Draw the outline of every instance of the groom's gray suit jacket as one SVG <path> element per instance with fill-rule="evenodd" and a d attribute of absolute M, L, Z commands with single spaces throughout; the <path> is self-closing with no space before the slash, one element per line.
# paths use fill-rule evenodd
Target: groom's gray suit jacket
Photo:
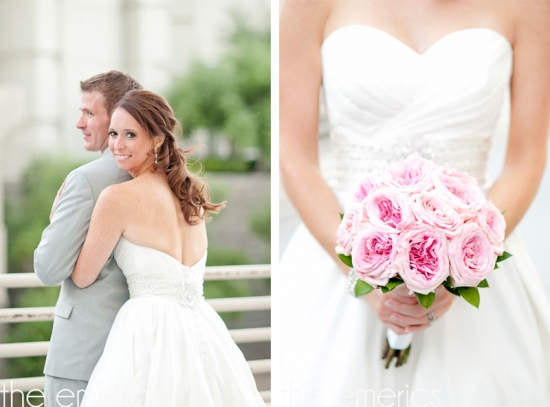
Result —
<path fill-rule="evenodd" d="M 100 158 L 71 172 L 67 178 L 66 183 L 57 205 L 54 216 L 50 224 L 44 231 L 39 245 L 34 254 L 34 269 L 41 281 L 47 285 L 55 285 L 63 281 L 59 298 L 55 308 L 54 326 L 44 371 L 47 375 L 69 379 L 88 381 L 103 351 L 108 334 L 117 313 L 129 296 L 125 277 L 115 261 L 112 254 L 101 271 L 96 281 L 88 287 L 81 289 L 76 286 L 70 277 L 87 234 L 92 213 L 99 194 L 109 185 L 123 182 L 131 179 L 128 173 L 119 169 L 108 148 Z"/>

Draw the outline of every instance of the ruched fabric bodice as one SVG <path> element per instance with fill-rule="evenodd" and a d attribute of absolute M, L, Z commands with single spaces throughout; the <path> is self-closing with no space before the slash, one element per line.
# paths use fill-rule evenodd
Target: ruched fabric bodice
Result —
<path fill-rule="evenodd" d="M 178 303 L 184 306 L 193 307 L 203 300 L 203 280 L 207 255 L 205 254 L 197 263 L 190 267 L 182 264 L 176 259 L 161 251 L 129 242 L 126 238 L 121 237 L 115 249 L 114 254 L 116 261 L 126 277 L 131 298 L 136 298 L 142 296 L 158 296 Z"/>
<path fill-rule="evenodd" d="M 415 151 L 439 164 L 450 166 L 474 176 L 482 186 L 487 187 L 487 164 L 491 141 L 506 92 L 510 82 L 512 66 L 512 49 L 507 39 L 493 29 L 473 28 L 452 32 L 435 43 L 424 54 L 419 54 L 386 32 L 369 26 L 353 25 L 337 29 L 326 38 L 321 49 L 323 72 L 323 86 L 326 99 L 332 149 L 336 162 L 330 183 L 336 190 L 347 191 L 358 179 L 366 174 L 402 160 Z"/>

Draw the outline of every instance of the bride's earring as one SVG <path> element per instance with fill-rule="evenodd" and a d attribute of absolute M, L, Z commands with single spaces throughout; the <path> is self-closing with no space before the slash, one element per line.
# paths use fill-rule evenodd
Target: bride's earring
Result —
<path fill-rule="evenodd" d="M 158 149 L 154 148 L 155 160 L 155 164 L 158 164 L 158 159 L 157 150 Z"/>

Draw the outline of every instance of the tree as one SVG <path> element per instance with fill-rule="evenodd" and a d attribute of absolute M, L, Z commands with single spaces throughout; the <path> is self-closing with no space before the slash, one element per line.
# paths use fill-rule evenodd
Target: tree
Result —
<path fill-rule="evenodd" d="M 263 167 L 269 167 L 270 163 L 270 33 L 268 29 L 259 29 L 246 24 L 243 18 L 235 16 L 235 26 L 229 37 L 227 53 L 223 56 L 217 65 L 211 67 L 200 61 L 195 61 L 188 74 L 177 79 L 168 94 L 168 99 L 184 129 L 184 136 L 188 136 L 200 127 L 209 131 L 211 147 L 215 141 L 216 135 L 221 133 L 228 137 L 232 146 L 232 158 L 243 158 L 243 150 L 252 147 L 257 148 L 261 153 Z"/>

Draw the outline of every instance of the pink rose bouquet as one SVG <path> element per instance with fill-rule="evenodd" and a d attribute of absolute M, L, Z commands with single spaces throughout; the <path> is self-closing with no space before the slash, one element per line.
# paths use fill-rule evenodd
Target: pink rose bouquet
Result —
<path fill-rule="evenodd" d="M 497 263 L 511 256 L 503 250 L 505 223 L 503 215 L 483 194 L 475 179 L 454 169 L 437 165 L 414 153 L 404 161 L 388 168 L 375 176 L 369 175 L 360 182 L 353 194 L 353 205 L 342 217 L 342 221 L 338 230 L 336 251 L 343 262 L 354 270 L 358 279 L 354 289 L 356 296 L 366 295 L 377 287 L 386 293 L 403 284 L 414 294 L 421 305 L 428 309 L 435 299 L 435 290 L 442 285 L 453 294 L 462 297 L 473 306 L 479 307 L 480 297 L 478 288 L 489 287 L 486 279 L 490 272 L 498 267 Z M 388 329 L 388 348 L 385 352 L 387 369 L 393 357 L 398 358 L 397 366 L 406 362 L 413 334 L 399 335 Z"/>

